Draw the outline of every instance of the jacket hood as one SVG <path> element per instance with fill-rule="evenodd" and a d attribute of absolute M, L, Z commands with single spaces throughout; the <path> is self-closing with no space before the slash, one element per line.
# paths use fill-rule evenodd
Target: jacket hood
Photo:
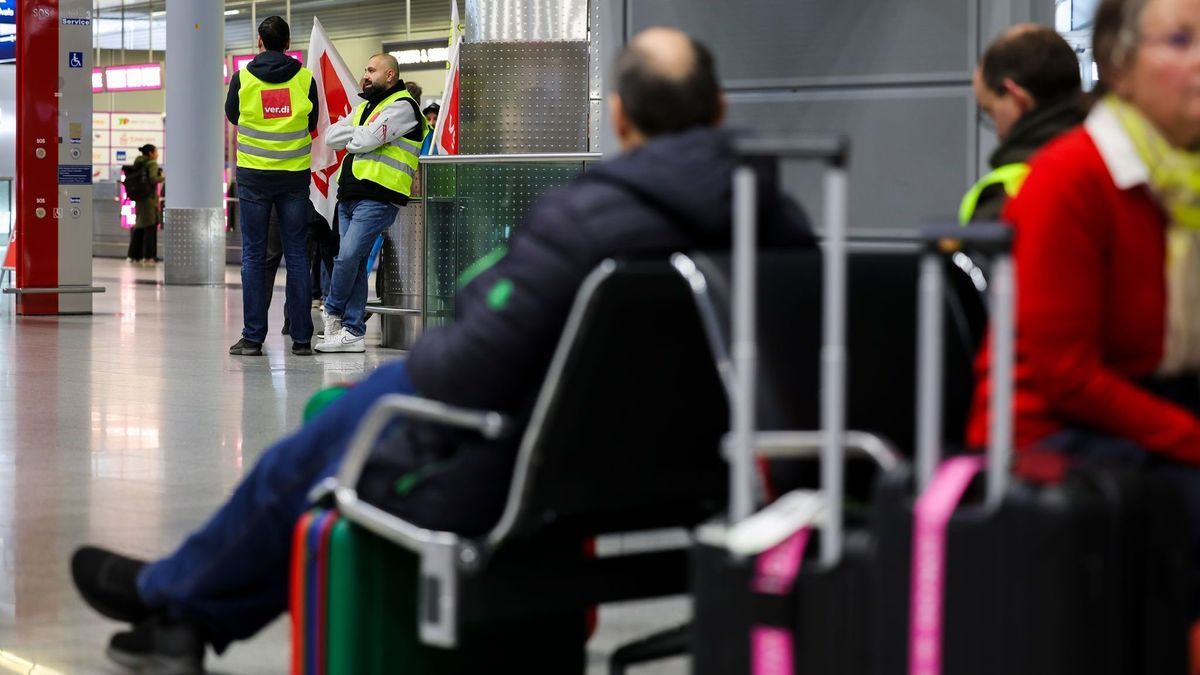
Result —
<path fill-rule="evenodd" d="M 731 133 L 713 128 L 698 128 L 653 138 L 641 146 L 610 161 L 602 163 L 584 174 L 584 180 L 601 180 L 617 184 L 668 215 L 680 227 L 693 231 L 700 241 L 728 241 L 731 221 L 733 157 Z M 784 206 L 772 171 L 758 171 L 758 200 L 761 214 L 785 214 L 791 219 L 798 218 L 801 225 L 807 226 L 803 216 L 789 201 Z"/>
<path fill-rule="evenodd" d="M 252 75 L 266 82 L 277 84 L 290 80 L 301 68 L 300 62 L 282 52 L 266 50 L 257 55 L 247 66 Z"/>

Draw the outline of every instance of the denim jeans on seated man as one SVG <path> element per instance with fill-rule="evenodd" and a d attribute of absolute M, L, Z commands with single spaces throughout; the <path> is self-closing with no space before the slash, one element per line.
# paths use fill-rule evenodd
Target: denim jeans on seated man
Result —
<path fill-rule="evenodd" d="M 339 225 L 341 235 L 339 251 L 334 261 L 334 267 L 325 308 L 329 316 L 340 320 L 340 326 L 352 336 L 361 337 L 365 332 L 365 311 L 368 293 L 367 260 L 377 236 L 388 228 L 395 220 L 399 206 L 373 200 L 342 200 L 337 204 Z M 330 342 L 331 336 L 326 332 L 326 342 Z"/>
<path fill-rule="evenodd" d="M 202 625 L 205 637 L 220 652 L 232 641 L 251 636 L 286 609 L 291 532 L 299 518 L 310 506 L 308 494 L 320 481 L 335 474 L 350 441 L 351 432 L 374 402 L 385 394 L 414 394 L 404 360 L 380 366 L 371 376 L 354 386 L 304 426 L 267 449 L 222 508 L 171 555 L 141 569 L 136 583 L 142 599 L 151 606 L 165 608 L 176 618 Z"/>
<path fill-rule="evenodd" d="M 263 344 L 267 334 L 267 315 L 274 279 L 266 280 L 266 263 L 269 220 L 272 208 L 277 212 L 287 273 L 286 296 L 290 333 L 294 343 L 310 343 L 312 333 L 312 322 L 310 313 L 311 283 L 307 252 L 309 199 L 306 185 L 303 189 L 285 185 L 277 187 L 262 182 L 251 187 L 239 181 L 238 191 L 242 228 L 242 252 L 243 338 L 254 343 Z"/>

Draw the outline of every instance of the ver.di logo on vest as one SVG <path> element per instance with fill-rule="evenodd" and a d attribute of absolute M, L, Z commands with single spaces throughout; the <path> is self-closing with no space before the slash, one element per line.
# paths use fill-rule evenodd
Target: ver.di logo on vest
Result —
<path fill-rule="evenodd" d="M 291 116 L 292 112 L 290 97 L 290 90 L 286 88 L 281 89 L 265 90 L 261 91 L 261 98 L 263 118 L 267 119 L 287 117 Z"/>

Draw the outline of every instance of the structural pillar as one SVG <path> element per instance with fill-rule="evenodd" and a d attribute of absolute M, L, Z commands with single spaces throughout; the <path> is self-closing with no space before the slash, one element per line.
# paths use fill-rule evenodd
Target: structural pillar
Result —
<path fill-rule="evenodd" d="M 219 285 L 224 283 L 225 257 L 225 224 L 223 195 L 224 137 L 223 104 L 225 93 L 223 78 L 224 38 L 224 0 L 166 0 L 166 10 L 168 52 L 166 62 L 166 145 L 171 151 L 167 163 L 168 187 L 164 217 L 165 251 L 164 281 L 170 285 Z"/>
<path fill-rule="evenodd" d="M 15 286 L 3 292 L 17 295 L 16 311 L 25 315 L 88 314 L 92 312 L 92 294 L 104 290 L 91 285 L 91 116 L 91 3 L 86 0 L 22 0 L 16 5 L 17 109 Z"/>

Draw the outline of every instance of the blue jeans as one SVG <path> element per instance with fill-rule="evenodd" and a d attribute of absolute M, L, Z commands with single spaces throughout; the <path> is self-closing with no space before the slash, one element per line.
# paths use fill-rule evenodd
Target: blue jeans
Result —
<path fill-rule="evenodd" d="M 340 317 L 344 328 L 352 334 L 362 336 L 365 332 L 365 312 L 368 290 L 367 260 L 376 238 L 393 223 L 398 212 L 399 206 L 372 200 L 342 200 L 337 204 L 339 225 L 341 235 L 339 252 L 334 261 L 334 266 L 325 307 L 328 314 Z"/>
<path fill-rule="evenodd" d="M 273 187 L 267 184 L 250 187 L 239 181 L 238 190 L 242 228 L 242 263 L 241 272 L 243 303 L 243 338 L 261 344 L 267 336 L 267 313 L 275 279 L 267 277 L 266 262 L 269 218 L 273 207 L 278 215 L 283 251 L 287 272 L 285 309 L 293 342 L 310 343 L 313 330 L 310 311 L 311 301 L 311 277 L 307 251 L 309 199 L 306 187 L 302 190 L 287 186 Z"/>
<path fill-rule="evenodd" d="M 138 592 L 147 605 L 166 609 L 171 616 L 197 622 L 214 648 L 222 652 L 231 641 L 252 636 L 287 608 L 290 543 L 293 526 L 309 506 L 308 493 L 320 481 L 335 474 L 360 419 L 378 398 L 392 393 L 414 394 L 404 360 L 383 365 L 294 433 L 267 449 L 227 502 L 171 555 L 145 567 L 138 577 Z"/>

